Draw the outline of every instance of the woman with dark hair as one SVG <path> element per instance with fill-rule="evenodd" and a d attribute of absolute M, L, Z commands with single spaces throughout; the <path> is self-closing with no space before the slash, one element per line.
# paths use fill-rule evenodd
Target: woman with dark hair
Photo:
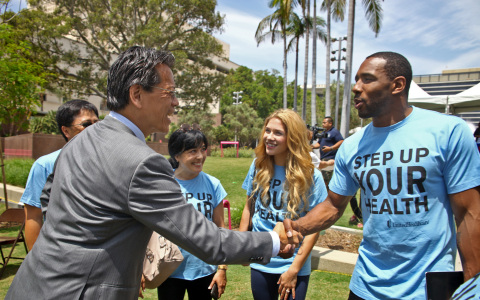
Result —
<path fill-rule="evenodd" d="M 170 156 L 169 160 L 174 170 L 174 175 L 180 186 L 185 199 L 219 227 L 224 227 L 224 218 L 223 201 L 227 195 L 223 187 L 218 179 L 203 172 L 203 166 L 206 159 L 206 153 L 208 142 L 204 134 L 199 130 L 185 130 L 181 129 L 174 132 L 169 139 L 168 148 Z M 207 264 L 181 248 L 184 259 L 182 263 L 167 280 L 158 287 L 158 299 L 184 300 L 185 291 L 187 291 L 189 299 L 211 299 L 210 291 L 216 282 L 219 296 L 223 294 L 227 281 L 226 277 L 227 265 L 214 266 Z"/>
<path fill-rule="evenodd" d="M 256 158 L 250 168 L 242 187 L 247 190 L 247 201 L 243 212 L 239 231 L 271 231 L 277 222 L 281 222 L 286 218 L 296 219 L 304 215 L 320 202 L 324 201 L 327 195 L 327 191 L 320 171 L 314 167 L 310 154 L 311 148 L 307 134 L 307 127 L 298 114 L 292 110 L 286 109 L 281 109 L 272 113 L 265 121 L 258 145 L 255 150 Z M 311 270 L 311 257 L 310 253 L 318 237 L 318 233 L 305 236 L 301 247 L 302 251 L 296 250 L 294 256 L 288 260 L 280 257 L 273 257 L 268 265 L 251 264 L 251 286 L 254 299 L 278 299 L 279 294 L 281 299 L 305 299 Z"/>

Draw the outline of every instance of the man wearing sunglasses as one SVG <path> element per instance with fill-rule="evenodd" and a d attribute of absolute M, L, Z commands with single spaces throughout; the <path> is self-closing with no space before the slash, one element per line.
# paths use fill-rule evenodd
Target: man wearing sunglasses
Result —
<path fill-rule="evenodd" d="M 25 228 L 25 237 L 28 249 L 31 250 L 38 236 L 43 223 L 43 218 L 40 201 L 40 196 L 48 176 L 52 173 L 55 162 L 61 150 L 61 149 L 41 157 L 35 161 L 30 171 L 24 192 L 20 201 L 24 206 L 26 219 Z M 60 132 L 67 142 L 87 127 L 99 121 L 97 108 L 91 103 L 83 100 L 71 100 L 60 106 L 56 114 L 56 121 Z"/>
<path fill-rule="evenodd" d="M 281 222 L 272 232 L 240 232 L 221 229 L 208 220 L 184 199 L 169 162 L 145 144 L 145 137 L 154 132 L 168 132 L 171 116 L 179 103 L 175 95 L 175 84 L 172 71 L 175 57 L 169 52 L 135 46 L 120 54 L 109 70 L 107 89 L 107 105 L 111 112 L 104 120 L 90 127 L 65 146 L 58 158 L 54 172 L 47 182 L 41 200 L 46 219 L 37 241 L 37 245 L 24 260 L 9 289 L 6 299 L 134 299 L 138 297 L 147 244 L 154 230 L 182 248 L 210 264 L 225 264 L 268 263 L 271 257 L 288 251 L 287 239 Z M 298 245 L 302 238 L 295 232 L 291 244 Z"/>

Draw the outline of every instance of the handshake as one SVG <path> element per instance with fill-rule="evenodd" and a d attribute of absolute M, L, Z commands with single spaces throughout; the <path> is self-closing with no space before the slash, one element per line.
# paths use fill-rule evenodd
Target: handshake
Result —
<path fill-rule="evenodd" d="M 278 255 L 283 258 L 289 258 L 293 256 L 295 250 L 303 240 L 303 236 L 298 230 L 297 224 L 289 219 L 285 219 L 283 223 L 279 222 L 276 225 L 273 230 L 279 235 L 280 241 L 280 251 Z"/>

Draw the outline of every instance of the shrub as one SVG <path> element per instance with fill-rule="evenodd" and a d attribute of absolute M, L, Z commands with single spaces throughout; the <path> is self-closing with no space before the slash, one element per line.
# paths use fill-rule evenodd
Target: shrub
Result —
<path fill-rule="evenodd" d="M 29 122 L 29 131 L 32 133 L 56 134 L 59 134 L 56 119 L 56 111 L 49 111 L 45 116 L 41 117 L 32 117 Z"/>
<path fill-rule="evenodd" d="M 239 157 L 244 158 L 253 158 L 255 154 L 253 149 L 244 147 L 246 148 L 240 148 L 238 153 Z M 235 147 L 231 147 L 225 148 L 224 146 L 223 151 L 223 157 L 231 158 L 235 158 L 237 152 Z M 212 147 L 211 150 L 211 156 L 216 157 L 221 157 L 221 151 L 220 147 Z"/>

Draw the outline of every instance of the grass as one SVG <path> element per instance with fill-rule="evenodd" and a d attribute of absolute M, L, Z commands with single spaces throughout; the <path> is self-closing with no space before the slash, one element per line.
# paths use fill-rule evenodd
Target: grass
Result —
<path fill-rule="evenodd" d="M 34 161 L 33 159 L 9 159 L 4 161 L 5 167 L 5 171 L 6 183 L 17 186 L 24 187 L 26 183 L 30 169 Z M 0 171 L 0 180 L 4 180 L 2 174 Z"/>
<path fill-rule="evenodd" d="M 320 271 L 312 271 L 309 282 L 306 299 L 319 299 L 326 300 L 347 299 L 349 291 L 349 283 L 352 276 L 343 274 Z M 240 300 L 253 299 L 250 286 L 250 268 L 236 265 L 233 265 L 228 268 L 227 277 L 228 282 L 225 293 L 222 295 L 221 299 L 227 300 L 231 299 Z M 156 290 L 146 290 L 144 294 L 144 299 L 149 300 L 153 300 L 157 299 L 157 294 Z M 184 299 L 189 299 L 186 295 Z"/>
<path fill-rule="evenodd" d="M 205 172 L 219 179 L 228 194 L 227 198 L 231 204 L 232 226 L 238 228 L 246 198 L 246 191 L 241 187 L 253 159 L 250 155 L 254 153 L 243 149 L 239 150 L 250 157 L 229 157 L 209 156 L 206 161 L 204 167 Z M 32 164 L 35 161 L 31 159 L 10 159 L 5 161 L 6 177 L 8 184 L 24 187 Z M 350 225 L 348 222 L 353 213 L 349 205 L 347 207 L 344 214 L 335 225 L 357 229 L 356 225 Z"/>

